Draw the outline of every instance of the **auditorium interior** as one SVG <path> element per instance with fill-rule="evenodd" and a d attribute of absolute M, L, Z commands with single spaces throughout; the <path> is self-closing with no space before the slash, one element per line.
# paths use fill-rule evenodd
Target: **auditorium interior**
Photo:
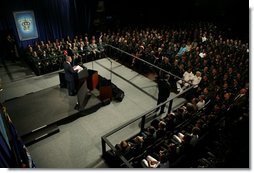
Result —
<path fill-rule="evenodd" d="M 251 12 L 248 2 L 224 0 L 184 0 L 180 1 L 110 0 L 1 0 L 0 5 L 0 157 L 0 167 L 5 168 L 143 168 L 173 169 L 190 168 L 227 168 L 250 169 L 250 143 L 251 125 L 249 116 L 250 82 L 249 16 Z M 69 95 L 70 84 L 63 65 L 69 56 L 72 60 L 71 65 L 75 71 L 73 75 L 73 83 L 75 94 Z"/>

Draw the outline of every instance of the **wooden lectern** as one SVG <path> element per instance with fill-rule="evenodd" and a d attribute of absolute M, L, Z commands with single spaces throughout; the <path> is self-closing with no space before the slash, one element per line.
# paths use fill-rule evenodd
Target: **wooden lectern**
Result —
<path fill-rule="evenodd" d="M 99 78 L 98 71 L 92 70 L 89 69 L 88 71 L 87 86 L 90 91 L 94 90 L 98 85 L 99 81 Z"/>
<path fill-rule="evenodd" d="M 112 92 L 111 81 L 109 80 L 101 80 L 100 83 L 99 89 L 100 95 L 100 97 L 99 95 L 101 101 L 109 100 L 112 101 Z"/>

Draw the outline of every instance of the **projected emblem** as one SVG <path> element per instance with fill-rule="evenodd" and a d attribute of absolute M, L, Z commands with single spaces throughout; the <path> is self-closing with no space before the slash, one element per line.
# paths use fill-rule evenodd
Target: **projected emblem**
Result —
<path fill-rule="evenodd" d="M 19 35 L 19 37 L 21 41 L 28 40 L 36 38 L 38 38 L 38 35 L 35 20 L 33 11 L 23 11 L 19 12 L 13 12 L 17 30 Z"/>
<path fill-rule="evenodd" d="M 30 31 L 30 27 L 31 25 L 32 19 L 20 19 L 19 22 L 22 26 L 23 27 L 23 31 L 25 32 L 29 32 Z"/>

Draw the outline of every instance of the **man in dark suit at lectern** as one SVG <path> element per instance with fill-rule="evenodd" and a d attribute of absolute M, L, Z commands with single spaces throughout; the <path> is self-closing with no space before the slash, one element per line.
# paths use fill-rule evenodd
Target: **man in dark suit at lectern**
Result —
<path fill-rule="evenodd" d="M 69 96 L 74 96 L 76 93 L 75 87 L 75 83 L 74 76 L 76 72 L 73 68 L 71 64 L 72 60 L 71 56 L 67 56 L 66 59 L 66 60 L 63 65 L 64 67 L 65 77 L 67 84 L 68 92 Z"/>

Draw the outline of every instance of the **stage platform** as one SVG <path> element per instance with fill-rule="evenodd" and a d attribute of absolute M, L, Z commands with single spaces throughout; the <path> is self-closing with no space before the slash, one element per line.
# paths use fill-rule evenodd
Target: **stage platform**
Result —
<path fill-rule="evenodd" d="M 103 168 L 107 167 L 104 161 L 101 157 L 101 136 L 140 115 L 144 112 L 156 106 L 158 92 L 157 85 L 154 81 L 111 59 L 111 62 L 106 58 L 83 64 L 89 69 L 97 70 L 100 75 L 110 80 L 124 92 L 125 96 L 122 102 L 118 102 L 112 101 L 109 105 L 101 107 L 96 112 L 85 115 L 73 109 L 76 101 L 76 97 L 68 97 L 66 89 L 60 89 L 58 72 L 53 73 L 37 77 L 34 77 L 15 82 L 9 84 L 2 96 L 4 98 L 6 107 L 11 116 L 16 116 L 12 118 L 18 126 L 24 125 L 22 134 L 27 132 L 25 125 L 34 126 L 32 121 L 22 120 L 26 115 L 26 112 L 32 112 L 36 121 L 39 121 L 38 115 L 44 117 L 39 110 L 52 115 L 50 111 L 43 110 L 46 107 L 53 107 L 55 112 L 57 103 L 62 110 L 63 105 L 68 105 L 71 110 L 64 108 L 63 113 L 67 111 L 73 115 L 65 118 L 57 123 L 57 127 L 60 131 L 56 134 L 39 141 L 27 147 L 38 168 Z M 123 134 L 115 135 L 111 140 L 117 143 L 131 135 L 136 134 L 139 128 L 137 122 L 137 126 L 128 126 Z M 43 105 L 33 104 L 37 102 L 34 96 L 40 97 L 44 97 L 45 93 L 52 89 L 52 97 L 59 97 L 59 93 L 62 97 L 50 103 L 45 96 Z M 173 107 L 178 107 L 186 101 L 182 98 L 176 98 L 173 103 Z M 30 101 L 20 101 L 21 99 L 28 98 L 30 95 Z M 170 97 L 174 97 L 176 94 L 172 92 Z M 50 126 L 49 130 L 57 128 Z M 65 104 L 59 102 L 66 100 Z M 34 105 L 40 109 L 34 109 Z M 9 100 L 15 97 L 17 98 Z M 36 96 L 41 93 L 41 95 Z"/>

